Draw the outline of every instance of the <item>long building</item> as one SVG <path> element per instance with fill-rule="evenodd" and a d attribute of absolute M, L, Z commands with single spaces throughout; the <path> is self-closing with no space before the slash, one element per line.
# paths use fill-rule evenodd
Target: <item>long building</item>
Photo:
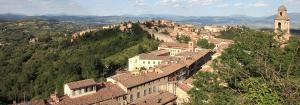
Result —
<path fill-rule="evenodd" d="M 104 105 L 168 105 L 181 104 L 188 101 L 188 96 L 187 92 L 191 87 L 191 77 L 206 63 L 211 60 L 211 57 L 215 52 L 211 50 L 198 48 L 194 47 L 193 43 L 185 44 L 162 43 L 157 50 L 149 53 L 143 53 L 129 59 L 129 67 L 127 72 L 120 73 L 107 78 L 105 82 L 96 82 L 92 79 L 77 81 L 65 84 L 64 87 L 64 96 L 60 97 L 56 95 L 52 95 L 48 101 L 42 101 L 46 103 L 61 105 Z"/>

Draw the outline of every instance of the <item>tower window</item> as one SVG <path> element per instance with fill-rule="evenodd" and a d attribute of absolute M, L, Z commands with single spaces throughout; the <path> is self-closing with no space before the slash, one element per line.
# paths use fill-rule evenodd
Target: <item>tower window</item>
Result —
<path fill-rule="evenodd" d="M 282 16 L 282 12 L 280 12 L 280 16 Z"/>
<path fill-rule="evenodd" d="M 278 29 L 281 29 L 281 23 L 279 21 L 278 25 Z"/>

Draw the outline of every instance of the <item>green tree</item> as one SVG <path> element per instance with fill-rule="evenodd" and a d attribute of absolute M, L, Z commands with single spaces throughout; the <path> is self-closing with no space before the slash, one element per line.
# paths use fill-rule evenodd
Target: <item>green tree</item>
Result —
<path fill-rule="evenodd" d="M 207 39 L 200 39 L 199 41 L 198 39 L 197 45 L 202 48 L 211 49 L 212 49 L 216 46 L 213 44 L 209 43 Z"/>

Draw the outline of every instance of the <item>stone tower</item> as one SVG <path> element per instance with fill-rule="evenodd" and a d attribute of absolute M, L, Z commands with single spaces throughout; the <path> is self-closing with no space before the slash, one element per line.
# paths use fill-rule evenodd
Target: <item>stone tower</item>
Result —
<path fill-rule="evenodd" d="M 287 42 L 285 41 L 289 40 L 290 36 L 291 36 L 290 33 L 290 20 L 288 16 L 287 9 L 284 5 L 281 5 L 278 10 L 278 12 L 276 16 L 275 15 L 274 27 L 274 31 L 277 35 L 281 34 L 284 36 L 278 36 L 278 39 L 281 41 Z"/>

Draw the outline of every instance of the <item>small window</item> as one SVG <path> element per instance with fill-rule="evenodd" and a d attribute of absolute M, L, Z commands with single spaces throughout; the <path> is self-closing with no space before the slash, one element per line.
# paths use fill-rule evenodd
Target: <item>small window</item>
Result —
<path fill-rule="evenodd" d="M 149 94 L 153 93 L 152 92 L 152 88 L 149 88 Z"/>
<path fill-rule="evenodd" d="M 147 94 L 147 90 L 144 90 L 144 96 L 148 95 Z"/>
<path fill-rule="evenodd" d="M 282 12 L 280 12 L 280 16 L 282 16 Z"/>
<path fill-rule="evenodd" d="M 155 64 L 155 61 L 153 61 L 153 64 Z"/>
<path fill-rule="evenodd" d="M 81 95 L 81 90 L 77 90 L 79 95 L 80 93 Z"/>
<path fill-rule="evenodd" d="M 150 64 L 150 61 L 148 61 L 148 64 Z"/>
<path fill-rule="evenodd" d="M 145 64 L 145 61 L 143 61 L 143 64 Z"/>
<path fill-rule="evenodd" d="M 134 101 L 133 100 L 133 95 L 131 93 L 130 98 L 130 102 Z"/>
<path fill-rule="evenodd" d="M 137 98 L 140 98 L 140 92 L 137 92 Z"/>
<path fill-rule="evenodd" d="M 156 92 L 156 86 L 153 86 L 153 92 Z"/>

